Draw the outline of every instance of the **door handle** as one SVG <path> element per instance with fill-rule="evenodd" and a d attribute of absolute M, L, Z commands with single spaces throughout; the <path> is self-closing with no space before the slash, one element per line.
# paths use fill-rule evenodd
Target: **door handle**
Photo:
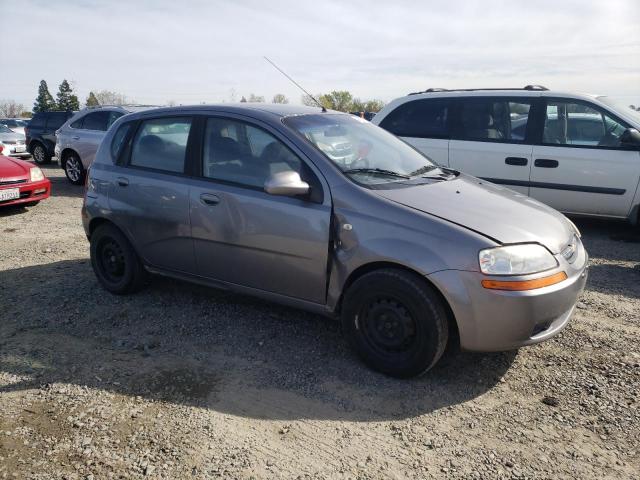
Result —
<path fill-rule="evenodd" d="M 559 166 L 559 162 L 557 160 L 547 159 L 536 159 L 534 163 L 535 168 L 536 167 L 545 168 L 556 168 Z"/>
<path fill-rule="evenodd" d="M 520 166 L 525 166 L 529 163 L 527 158 L 519 157 L 508 157 L 504 160 L 507 165 Z"/>
<path fill-rule="evenodd" d="M 203 204 L 211 206 L 216 205 L 220 202 L 220 198 L 217 196 L 213 194 L 207 194 L 205 193 L 200 195 L 200 200 Z"/>
<path fill-rule="evenodd" d="M 73 136 L 72 139 L 74 140 L 78 140 L 81 138 L 78 136 Z"/>
<path fill-rule="evenodd" d="M 117 180 L 117 184 L 120 186 L 125 187 L 129 185 L 129 181 L 127 178 L 123 177 L 118 177 Z"/>

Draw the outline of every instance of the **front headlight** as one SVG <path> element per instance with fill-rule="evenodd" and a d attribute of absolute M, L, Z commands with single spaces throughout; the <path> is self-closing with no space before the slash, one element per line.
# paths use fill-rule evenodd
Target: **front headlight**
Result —
<path fill-rule="evenodd" d="M 33 182 L 44 180 L 44 175 L 42 171 L 39 167 L 32 167 L 30 170 L 30 181 Z"/>
<path fill-rule="evenodd" d="M 550 252 L 544 247 L 538 244 L 520 244 L 480 250 L 479 255 L 479 263 L 481 272 L 488 275 L 523 275 L 541 272 L 558 266 L 558 262 Z"/>
<path fill-rule="evenodd" d="M 565 217 L 566 219 L 569 223 L 574 231 L 574 232 L 578 238 L 581 238 L 581 233 L 577 226 L 572 222 L 569 218 Z"/>

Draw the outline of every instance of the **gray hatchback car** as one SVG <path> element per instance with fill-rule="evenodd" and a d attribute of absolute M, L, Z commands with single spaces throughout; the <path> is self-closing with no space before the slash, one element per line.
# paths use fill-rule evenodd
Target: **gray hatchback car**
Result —
<path fill-rule="evenodd" d="M 562 214 L 516 192 L 435 164 L 418 151 L 386 131 L 352 115 L 306 107 L 261 104 L 178 107 L 135 113 L 119 118 L 107 133 L 90 168 L 82 216 L 90 247 L 92 266 L 102 286 L 114 294 L 125 294 L 143 288 L 148 272 L 253 295 L 342 319 L 344 333 L 358 354 L 373 368 L 395 377 L 410 377 L 427 371 L 438 361 L 450 339 L 457 339 L 463 349 L 479 351 L 506 350 L 541 342 L 560 332 L 567 324 L 586 281 L 587 257 L 578 229 Z"/>

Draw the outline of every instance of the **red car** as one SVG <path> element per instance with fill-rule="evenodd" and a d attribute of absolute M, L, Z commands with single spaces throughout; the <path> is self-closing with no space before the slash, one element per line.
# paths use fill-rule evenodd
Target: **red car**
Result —
<path fill-rule="evenodd" d="M 19 159 L 6 157 L 0 154 L 0 207 L 7 205 L 17 205 L 32 206 L 36 204 L 40 201 L 49 197 L 51 187 L 50 180 L 45 177 L 41 169 L 33 164 Z"/>

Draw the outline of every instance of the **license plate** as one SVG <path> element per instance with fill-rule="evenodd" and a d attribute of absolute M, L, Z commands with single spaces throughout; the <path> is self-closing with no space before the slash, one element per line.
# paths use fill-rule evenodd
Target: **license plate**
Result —
<path fill-rule="evenodd" d="M 26 148 L 27 147 L 23 145 L 19 145 L 15 147 L 15 152 L 17 153 L 21 153 L 25 152 Z"/>
<path fill-rule="evenodd" d="M 1 189 L 0 192 L 0 201 L 4 201 L 16 199 L 20 198 L 20 193 L 18 188 L 11 188 L 9 189 Z"/>

